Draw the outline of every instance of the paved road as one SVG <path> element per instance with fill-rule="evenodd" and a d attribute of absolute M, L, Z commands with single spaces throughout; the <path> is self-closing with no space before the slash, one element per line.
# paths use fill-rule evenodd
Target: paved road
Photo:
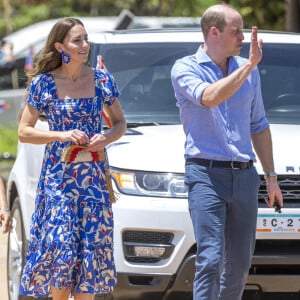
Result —
<path fill-rule="evenodd" d="M 7 235 L 2 235 L 4 234 L 0 233 L 0 299 L 3 300 L 8 300 L 7 293 L 6 273 L 6 264 L 7 260 L 6 256 L 7 248 Z"/>

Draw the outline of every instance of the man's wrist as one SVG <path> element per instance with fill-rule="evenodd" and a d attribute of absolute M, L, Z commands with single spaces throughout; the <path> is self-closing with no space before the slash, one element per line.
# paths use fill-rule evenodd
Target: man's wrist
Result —
<path fill-rule="evenodd" d="M 266 180 L 271 179 L 275 179 L 276 181 L 277 177 L 277 173 L 273 171 L 271 172 L 266 172 L 264 175 L 264 179 Z"/>
<path fill-rule="evenodd" d="M 0 211 L 10 212 L 10 209 L 5 207 L 0 207 Z"/>

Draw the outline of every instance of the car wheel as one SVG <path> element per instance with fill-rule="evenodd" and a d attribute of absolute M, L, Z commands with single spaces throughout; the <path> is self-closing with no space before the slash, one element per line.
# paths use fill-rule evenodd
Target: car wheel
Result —
<path fill-rule="evenodd" d="M 22 269 L 24 265 L 25 257 L 28 245 L 25 235 L 23 221 L 22 213 L 20 207 L 19 198 L 15 197 L 11 211 L 11 215 L 14 220 L 14 230 L 9 233 L 8 241 L 7 256 L 7 272 L 8 294 L 9 300 L 28 300 L 33 299 L 33 297 L 23 296 L 19 296 L 20 281 Z"/>

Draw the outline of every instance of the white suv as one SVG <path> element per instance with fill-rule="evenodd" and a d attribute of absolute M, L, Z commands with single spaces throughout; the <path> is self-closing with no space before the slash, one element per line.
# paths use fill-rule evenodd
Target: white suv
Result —
<path fill-rule="evenodd" d="M 115 223 L 115 257 L 118 274 L 118 284 L 111 296 L 114 300 L 129 299 L 191 299 L 194 270 L 195 242 L 188 210 L 186 189 L 184 183 L 184 136 L 170 80 L 170 70 L 176 59 L 195 52 L 202 40 L 202 33 L 198 30 L 149 30 L 99 33 L 90 35 L 91 48 L 90 65 L 96 67 L 103 57 L 106 66 L 114 76 L 121 92 L 120 100 L 128 123 L 127 134 L 108 148 L 108 152 L 114 187 L 119 199 L 113 206 Z M 283 33 L 260 32 L 258 36 L 264 40 L 264 56 L 259 66 L 266 111 L 271 124 L 274 148 L 274 155 L 279 182 L 285 199 L 285 206 L 281 213 L 276 213 L 264 203 L 266 188 L 263 180 L 258 197 L 259 207 L 257 233 L 257 244 L 244 298 L 262 294 L 274 297 L 276 292 L 288 299 L 286 293 L 298 293 L 300 278 L 300 111 L 300 35 Z M 23 299 L 17 296 L 21 268 L 28 237 L 31 216 L 44 147 L 26 144 L 19 144 L 17 157 L 8 181 L 8 198 L 17 224 L 15 236 L 10 235 L 8 252 L 9 256 L 8 267 L 10 300 Z M 250 33 L 245 31 L 245 44 L 242 55 L 248 56 Z M 40 120 L 37 126 L 47 129 L 47 123 Z M 257 161 L 256 168 L 262 174 L 261 166 Z"/>

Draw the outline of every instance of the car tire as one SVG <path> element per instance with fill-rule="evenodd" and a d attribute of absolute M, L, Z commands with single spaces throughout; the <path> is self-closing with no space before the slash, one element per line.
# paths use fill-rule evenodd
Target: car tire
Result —
<path fill-rule="evenodd" d="M 20 207 L 19 199 L 17 196 L 14 200 L 13 205 L 11 211 L 11 215 L 14 221 L 14 227 L 13 231 L 9 233 L 8 239 L 7 250 L 7 273 L 8 295 L 8 300 L 14 300 L 16 299 L 21 300 L 26 300 L 31 298 L 25 298 L 19 295 L 20 280 L 22 268 L 23 268 L 26 248 L 25 235 L 23 223 L 23 219 Z"/>

